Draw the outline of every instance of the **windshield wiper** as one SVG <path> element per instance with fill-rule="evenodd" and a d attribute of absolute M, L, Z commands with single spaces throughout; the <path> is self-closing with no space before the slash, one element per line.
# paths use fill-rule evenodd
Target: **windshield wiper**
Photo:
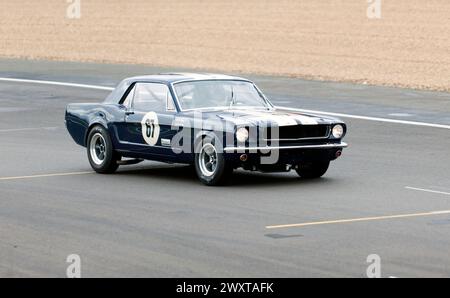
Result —
<path fill-rule="evenodd" d="M 229 107 L 230 110 L 235 103 L 236 99 L 234 93 L 234 89 L 232 85 L 231 88 L 231 99 Z"/>

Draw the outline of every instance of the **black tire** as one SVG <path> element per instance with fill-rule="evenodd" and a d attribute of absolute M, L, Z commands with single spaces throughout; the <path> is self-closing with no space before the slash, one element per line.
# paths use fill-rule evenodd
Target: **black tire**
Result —
<path fill-rule="evenodd" d="M 117 162 L 120 160 L 120 156 L 115 152 L 108 131 L 102 126 L 98 125 L 93 127 L 90 131 L 88 135 L 87 142 L 87 151 L 88 159 L 94 171 L 98 172 L 96 173 L 107 174 L 114 173 L 119 166 Z"/>
<path fill-rule="evenodd" d="M 322 177 L 327 171 L 329 167 L 330 161 L 326 161 L 324 162 L 311 162 L 299 165 L 296 171 L 299 176 L 306 179 L 314 179 Z"/>
<path fill-rule="evenodd" d="M 200 181 L 204 184 L 208 186 L 214 186 L 223 185 L 227 184 L 230 180 L 234 168 L 230 166 L 225 159 L 220 141 L 216 138 L 211 138 L 207 137 L 202 140 L 198 141 L 195 147 L 195 164 L 194 164 L 196 173 Z M 203 158 L 206 153 L 205 149 L 211 149 L 211 145 L 215 152 L 215 166 L 210 169 L 206 166 Z"/>

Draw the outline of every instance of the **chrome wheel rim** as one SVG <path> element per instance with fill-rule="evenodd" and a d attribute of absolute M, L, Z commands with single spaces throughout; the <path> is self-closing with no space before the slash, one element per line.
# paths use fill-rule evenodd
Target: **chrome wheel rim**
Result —
<path fill-rule="evenodd" d="M 215 172 L 217 167 L 217 153 L 216 149 L 213 144 L 208 143 L 203 146 L 200 152 L 199 161 L 199 167 L 203 175 L 208 177 L 213 176 Z"/>
<path fill-rule="evenodd" d="M 106 157 L 106 148 L 107 150 L 106 142 L 104 138 L 100 133 L 96 133 L 92 138 L 90 144 L 90 153 L 92 161 L 97 165 L 101 165 L 104 161 Z"/>

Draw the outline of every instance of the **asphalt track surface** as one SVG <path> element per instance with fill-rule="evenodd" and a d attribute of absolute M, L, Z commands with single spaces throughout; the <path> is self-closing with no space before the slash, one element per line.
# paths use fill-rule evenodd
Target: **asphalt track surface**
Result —
<path fill-rule="evenodd" d="M 102 90 L 2 81 L 0 85 L 0 277 L 65 277 L 68 254 L 80 254 L 82 277 L 366 277 L 368 254 L 379 254 L 383 277 L 450 277 L 450 271 L 450 129 L 349 118 L 344 118 L 350 127 L 346 140 L 350 146 L 322 179 L 314 181 L 300 180 L 295 173 L 265 174 L 237 171 L 230 187 L 203 187 L 185 166 L 149 162 L 120 168 L 116 175 L 100 175 L 92 173 L 83 148 L 74 144 L 64 127 L 64 109 L 68 103 L 101 101 L 109 92 Z M 450 125 L 450 94 L 358 85 L 305 81 L 287 78 L 250 76 L 277 105 L 345 114 Z M 154 73 L 168 70 L 140 66 L 0 60 L 0 77 L 69 82 L 113 87 L 120 79 L 132 75 Z"/>

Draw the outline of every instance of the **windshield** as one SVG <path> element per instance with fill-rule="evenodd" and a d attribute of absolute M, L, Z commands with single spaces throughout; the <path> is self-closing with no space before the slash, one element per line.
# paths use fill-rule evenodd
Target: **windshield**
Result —
<path fill-rule="evenodd" d="M 206 108 L 222 108 L 226 107 L 230 108 L 243 107 L 248 107 L 269 108 L 268 104 L 252 83 L 244 81 L 220 80 L 212 80 L 208 81 L 194 81 L 178 83 L 174 85 L 175 92 L 177 96 L 182 109 L 184 110 Z"/>

